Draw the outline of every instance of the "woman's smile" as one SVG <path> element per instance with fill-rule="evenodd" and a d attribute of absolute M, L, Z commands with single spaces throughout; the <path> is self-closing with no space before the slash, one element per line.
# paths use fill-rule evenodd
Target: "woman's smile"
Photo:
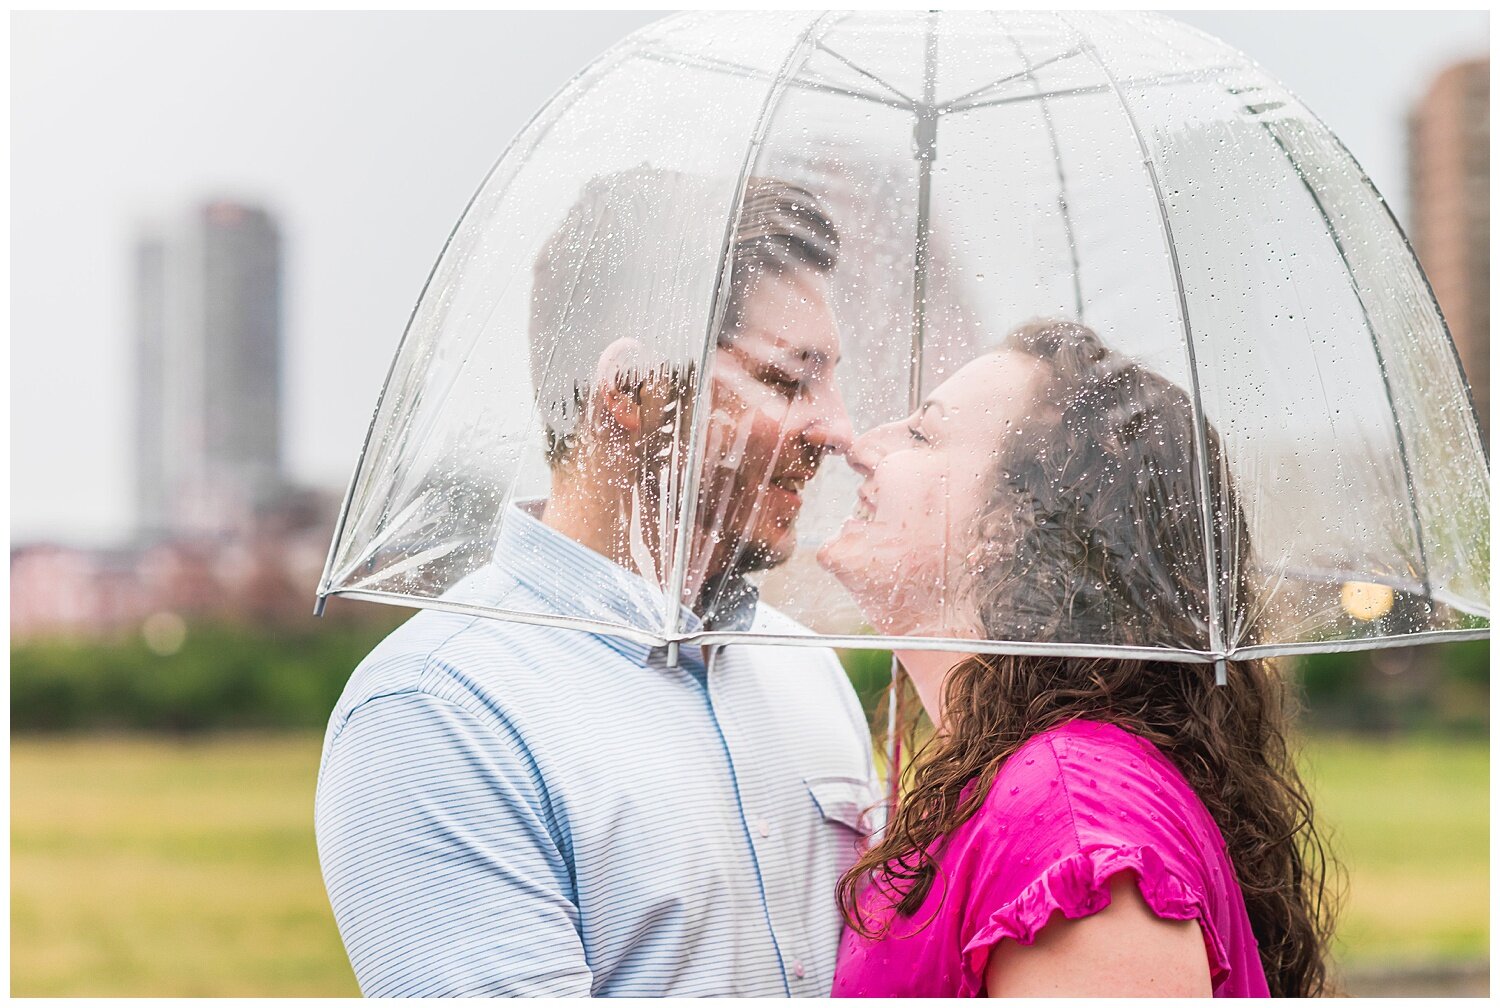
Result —
<path fill-rule="evenodd" d="M 872 626 L 885 632 L 907 631 L 918 625 L 933 627 L 946 621 L 966 585 L 966 558 L 976 522 L 988 507 L 1001 448 L 1037 399 L 1048 368 L 1034 357 L 1008 350 L 987 354 L 966 365 L 939 386 L 914 414 L 874 428 L 855 440 L 846 460 L 862 478 L 852 511 L 833 538 L 818 550 L 818 563 L 834 574 L 854 597 Z"/>

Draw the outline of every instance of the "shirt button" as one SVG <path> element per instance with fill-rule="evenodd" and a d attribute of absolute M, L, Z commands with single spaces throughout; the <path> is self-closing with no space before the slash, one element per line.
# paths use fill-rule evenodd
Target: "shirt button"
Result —
<path fill-rule="evenodd" d="M 793 972 L 798 979 L 801 979 L 805 977 L 805 969 L 803 964 L 800 960 L 793 963 Z"/>
<path fill-rule="evenodd" d="M 767 820 L 762 818 L 757 821 L 757 829 L 761 837 L 768 837 L 770 833 L 770 826 Z"/>

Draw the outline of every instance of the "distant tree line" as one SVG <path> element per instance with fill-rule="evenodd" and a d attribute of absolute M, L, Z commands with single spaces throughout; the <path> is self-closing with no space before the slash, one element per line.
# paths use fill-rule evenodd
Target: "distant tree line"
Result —
<path fill-rule="evenodd" d="M 172 654 L 159 654 L 140 636 L 112 641 L 54 639 L 29 641 L 11 647 L 11 725 L 13 731 L 114 731 L 200 732 L 214 730 L 278 730 L 322 728 L 356 664 L 409 612 L 385 609 L 379 621 L 336 621 L 278 629 L 212 622 L 191 623 Z"/>
<path fill-rule="evenodd" d="M 1284 671 L 1291 681 L 1290 701 L 1299 709 L 1301 723 L 1311 729 L 1381 735 L 1414 731 L 1430 731 L 1487 737 L 1489 722 L 1489 642 L 1482 640 L 1371 651 L 1313 655 L 1282 659 Z M 883 703 L 889 682 L 891 659 L 889 652 L 852 650 L 842 654 L 850 679 L 877 732 L 883 731 L 886 721 Z"/>
<path fill-rule="evenodd" d="M 11 724 L 14 731 L 149 731 L 182 733 L 221 730 L 286 730 L 323 728 L 353 668 L 409 611 L 380 609 L 375 621 L 331 619 L 309 625 L 274 630 L 219 622 L 188 625 L 167 654 L 140 636 L 113 641 L 30 640 L 12 646 Z M 1372 734 L 1419 730 L 1485 735 L 1488 728 L 1488 641 L 1479 641 L 1404 649 L 1309 656 L 1287 665 L 1307 726 Z M 889 678 L 889 652 L 850 650 L 841 654 L 853 684 L 873 724 Z"/>

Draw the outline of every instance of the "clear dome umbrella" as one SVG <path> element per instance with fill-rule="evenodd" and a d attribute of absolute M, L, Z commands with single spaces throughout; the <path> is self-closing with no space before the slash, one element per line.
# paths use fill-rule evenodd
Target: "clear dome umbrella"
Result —
<path fill-rule="evenodd" d="M 628 37 L 571 80 L 512 142 L 463 214 L 422 293 L 379 399 L 318 593 L 590 630 L 658 646 L 745 643 L 1160 658 L 1208 669 L 1236 659 L 1488 636 L 1488 465 L 1446 325 L 1401 230 L 1355 161 L 1310 111 L 1242 54 L 1180 23 L 1153 15 L 1007 13 L 753 13 L 679 14 Z M 613 561 L 607 605 L 595 593 L 523 590 L 510 569 L 548 561 L 534 547 L 539 522 Z"/>

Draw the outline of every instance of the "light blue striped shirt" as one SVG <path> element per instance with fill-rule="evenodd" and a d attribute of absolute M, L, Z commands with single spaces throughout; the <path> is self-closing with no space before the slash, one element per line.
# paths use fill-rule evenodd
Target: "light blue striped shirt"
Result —
<path fill-rule="evenodd" d="M 315 824 L 325 884 L 351 963 L 365 995 L 823 996 L 829 993 L 841 924 L 833 889 L 855 854 L 860 812 L 877 801 L 866 722 L 834 654 L 821 649 L 731 644 L 705 662 L 700 648 L 682 647 L 679 669 L 667 669 L 661 649 L 585 632 L 425 611 L 394 632 L 357 668 L 330 719 L 318 784 Z M 661 607 L 643 581 L 514 508 L 508 512 L 492 564 L 469 577 L 463 595 L 488 594 L 512 608 L 629 622 Z M 761 605 L 755 629 L 785 633 L 791 621 Z"/>

